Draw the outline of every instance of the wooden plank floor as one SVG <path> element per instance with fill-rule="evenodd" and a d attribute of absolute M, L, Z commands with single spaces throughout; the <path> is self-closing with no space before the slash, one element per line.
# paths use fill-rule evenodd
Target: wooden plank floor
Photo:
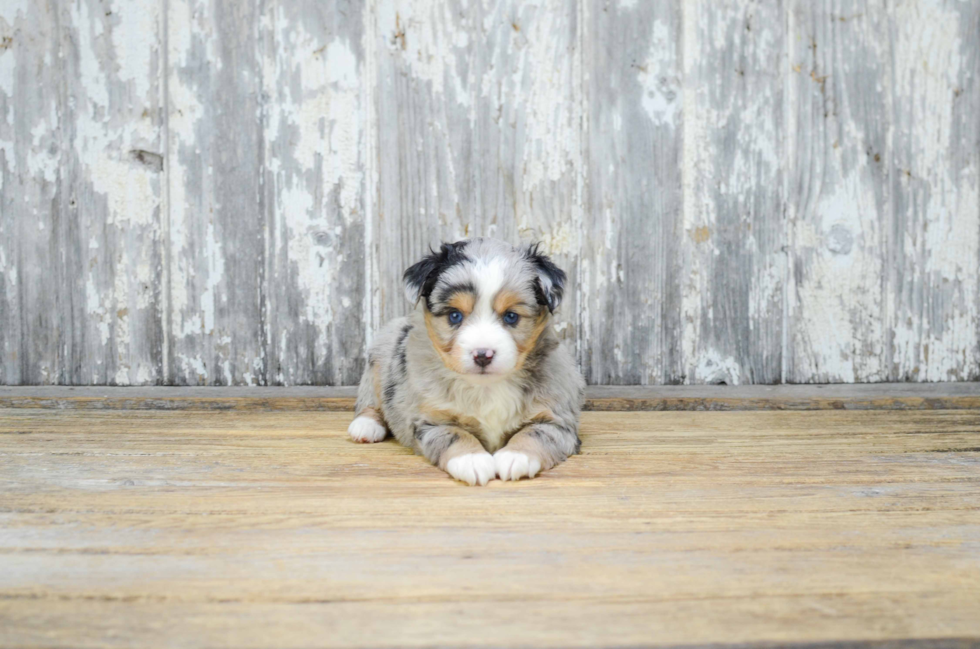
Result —
<path fill-rule="evenodd" d="M 184 647 L 646 646 L 907 640 L 894 646 L 980 646 L 980 411 L 596 412 L 583 415 L 583 454 L 536 480 L 471 488 L 456 483 L 391 441 L 369 447 L 346 440 L 347 412 L 116 411 L 0 409 L 0 645 L 7 647 L 179 646 Z"/>

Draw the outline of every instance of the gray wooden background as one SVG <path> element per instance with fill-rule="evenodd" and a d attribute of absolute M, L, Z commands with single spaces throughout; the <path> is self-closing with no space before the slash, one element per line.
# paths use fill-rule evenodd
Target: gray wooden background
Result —
<path fill-rule="evenodd" d="M 430 243 L 476 235 L 542 241 L 572 278 L 558 327 L 590 382 L 609 384 L 936 381 L 980 379 L 980 0 L 673 0 L 378 0 L 0 0 L 0 384 L 350 384 L 357 381 L 374 328 L 407 310 L 398 276 Z"/>

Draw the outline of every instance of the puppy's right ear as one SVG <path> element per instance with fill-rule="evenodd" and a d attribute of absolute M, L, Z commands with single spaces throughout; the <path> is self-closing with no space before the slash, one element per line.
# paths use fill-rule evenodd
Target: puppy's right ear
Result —
<path fill-rule="evenodd" d="M 461 241 L 454 243 L 442 243 L 438 251 L 433 251 L 430 247 L 430 253 L 421 260 L 407 269 L 403 275 L 407 298 L 414 306 L 420 298 L 428 298 L 435 286 L 442 271 L 451 266 L 467 259 L 462 251 L 467 242 Z"/>

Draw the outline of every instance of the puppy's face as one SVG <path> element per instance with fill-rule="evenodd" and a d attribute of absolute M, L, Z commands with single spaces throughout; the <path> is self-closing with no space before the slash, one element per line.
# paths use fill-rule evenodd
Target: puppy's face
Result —
<path fill-rule="evenodd" d="M 447 367 L 473 380 L 493 380 L 506 376 L 521 367 L 547 324 L 549 317 L 560 301 L 565 277 L 564 273 L 534 247 L 516 248 L 495 240 L 478 239 L 444 245 L 406 271 L 405 279 L 409 300 L 424 299 L 427 331 L 432 344 Z"/>

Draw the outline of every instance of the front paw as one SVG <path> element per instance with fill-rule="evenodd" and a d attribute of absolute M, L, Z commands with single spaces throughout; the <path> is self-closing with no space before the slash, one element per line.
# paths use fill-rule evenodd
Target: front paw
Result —
<path fill-rule="evenodd" d="M 348 432 L 352 440 L 361 443 L 373 443 L 382 441 L 387 436 L 387 431 L 385 427 L 374 418 L 362 415 L 354 419 L 348 428 Z"/>
<path fill-rule="evenodd" d="M 495 472 L 494 458 L 489 453 L 480 452 L 461 455 L 450 459 L 446 466 L 447 472 L 454 478 L 470 485 L 478 485 L 482 486 L 494 478 Z"/>
<path fill-rule="evenodd" d="M 496 452 L 493 457 L 496 475 L 502 480 L 519 480 L 524 477 L 532 478 L 541 470 L 541 463 L 537 458 L 522 452 L 503 449 Z"/>

